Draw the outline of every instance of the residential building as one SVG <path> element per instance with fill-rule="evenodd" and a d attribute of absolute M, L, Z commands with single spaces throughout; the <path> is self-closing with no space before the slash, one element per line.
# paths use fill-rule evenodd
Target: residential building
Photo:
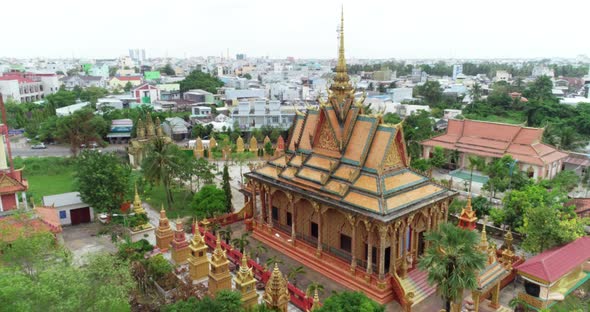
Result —
<path fill-rule="evenodd" d="M 496 70 L 496 75 L 494 78 L 495 81 L 505 81 L 507 82 L 512 80 L 512 76 L 508 71 L 504 70 L 498 70 L 497 72 Z"/>
<path fill-rule="evenodd" d="M 211 117 L 212 109 L 210 106 L 204 106 L 194 105 L 192 106 L 191 107 L 191 117 L 196 118 L 202 119 L 205 118 L 209 118 Z"/>
<path fill-rule="evenodd" d="M 164 101 L 172 100 L 176 100 L 180 99 L 180 84 L 178 83 L 168 83 L 166 84 L 157 84 L 156 86 L 160 91 L 160 96 L 161 100 L 166 100 Z"/>
<path fill-rule="evenodd" d="M 543 76 L 547 76 L 551 78 L 555 77 L 554 76 L 554 71 L 553 69 L 548 67 L 545 64 L 535 65 L 532 71 L 532 77 L 535 78 Z"/>
<path fill-rule="evenodd" d="M 397 112 L 400 117 L 404 118 L 411 115 L 416 113 L 421 110 L 424 111 L 430 112 L 431 108 L 427 105 L 418 105 L 406 104 L 402 104 L 398 106 L 398 110 Z"/>
<path fill-rule="evenodd" d="M 12 99 L 17 102 L 33 102 L 41 100 L 50 94 L 56 93 L 59 89 L 59 83 L 55 74 L 40 74 L 25 72 L 9 72 L 0 76 L 0 94 L 1 92 L 4 100 Z"/>
<path fill-rule="evenodd" d="M 413 88 L 391 88 L 393 89 L 388 89 L 386 93 L 391 94 L 391 98 L 394 103 L 400 103 L 405 100 L 409 100 L 413 98 Z"/>
<path fill-rule="evenodd" d="M 67 76 L 60 79 L 64 86 L 66 90 L 72 90 L 77 87 L 80 88 L 97 87 L 102 88 L 106 88 L 107 81 L 104 77 L 100 76 L 73 75 L 75 76 Z"/>
<path fill-rule="evenodd" d="M 225 96 L 226 100 L 238 100 L 248 98 L 266 98 L 266 91 L 263 89 L 229 89 L 229 88 L 225 90 Z"/>
<path fill-rule="evenodd" d="M 92 65 L 92 66 L 88 72 L 88 75 L 93 76 L 99 76 L 105 79 L 105 82 L 109 77 L 109 68 L 108 64 L 104 63 L 100 64 L 96 64 Z"/>
<path fill-rule="evenodd" d="M 195 103 L 210 103 L 210 104 L 214 103 L 214 97 L 212 93 L 203 90 L 197 89 L 193 89 L 195 90 L 190 90 L 183 93 L 183 99 Z"/>
<path fill-rule="evenodd" d="M 134 87 L 135 87 L 139 86 L 142 82 L 142 77 L 140 76 L 117 76 L 112 78 L 111 78 L 108 83 L 109 88 L 112 89 L 124 89 L 127 84 L 128 83 L 129 83 Z"/>
<path fill-rule="evenodd" d="M 453 80 L 457 80 L 458 76 L 463 74 L 463 65 L 461 64 L 455 64 L 453 65 L 452 78 Z"/>
<path fill-rule="evenodd" d="M 71 105 L 67 106 L 58 108 L 56 110 L 56 115 L 59 116 L 68 116 L 81 109 L 85 107 L 90 106 L 90 102 L 80 102 L 82 103 L 78 103 Z"/>
<path fill-rule="evenodd" d="M 188 138 L 190 131 L 191 125 L 185 121 L 181 118 L 177 117 L 172 117 L 170 118 L 166 118 L 162 124 L 162 128 L 165 134 L 171 138 L 176 141 L 180 141 Z"/>
<path fill-rule="evenodd" d="M 291 107 L 285 107 L 284 110 L 279 101 L 275 100 L 268 101 L 263 99 L 255 99 L 257 100 L 245 101 L 240 101 L 237 106 L 230 108 L 230 113 L 233 120 L 238 122 L 240 129 L 246 130 L 252 128 L 259 128 L 263 126 L 279 127 L 280 128 L 286 129 L 290 127 L 293 121 L 295 114 Z"/>
<path fill-rule="evenodd" d="M 511 155 L 517 162 L 518 168 L 527 174 L 530 178 L 541 179 L 551 179 L 560 172 L 564 161 L 569 155 L 541 142 L 544 128 L 530 128 L 516 125 L 470 120 L 449 119 L 446 133 L 421 142 L 423 149 L 423 158 L 431 159 L 434 147 L 439 146 L 449 151 L 456 151 L 460 153 L 458 166 L 464 168 L 469 165 L 468 156 L 482 157 L 488 163 L 505 155 Z"/>
<path fill-rule="evenodd" d="M 160 100 L 160 89 L 152 84 L 144 83 L 132 89 L 131 92 L 132 96 L 136 98 L 137 103 L 147 104 L 151 104 L 155 102 Z"/>
<path fill-rule="evenodd" d="M 117 143 L 118 144 L 122 143 L 124 144 L 128 142 L 131 137 L 131 133 L 133 126 L 133 121 L 130 119 L 116 119 L 112 120 L 109 133 L 107 134 L 107 138 L 111 144 Z"/>
<path fill-rule="evenodd" d="M 13 163 L 10 146 L 10 140 L 8 134 L 8 126 L 0 123 L 0 212 L 26 207 L 26 192 L 28 189 L 28 182 L 25 178 L 24 180 L 22 168 L 15 171 Z M 20 205 L 19 195 L 21 195 L 25 205 Z"/>

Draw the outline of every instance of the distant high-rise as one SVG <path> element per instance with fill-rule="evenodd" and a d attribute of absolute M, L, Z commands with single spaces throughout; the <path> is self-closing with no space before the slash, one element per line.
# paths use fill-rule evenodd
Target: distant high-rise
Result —
<path fill-rule="evenodd" d="M 238 54 L 236 54 L 236 60 L 244 60 L 246 59 L 246 55 L 242 53 Z"/>
<path fill-rule="evenodd" d="M 145 61 L 146 59 L 145 49 L 129 49 L 129 57 L 133 60 L 141 63 Z"/>

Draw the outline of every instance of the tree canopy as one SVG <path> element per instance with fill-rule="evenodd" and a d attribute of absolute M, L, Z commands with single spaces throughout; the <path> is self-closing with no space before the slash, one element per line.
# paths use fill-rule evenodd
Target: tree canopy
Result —
<path fill-rule="evenodd" d="M 385 311 L 385 307 L 370 299 L 363 292 L 356 292 L 345 291 L 334 293 L 324 301 L 323 306 L 316 311 L 321 312 L 360 312 L 358 311 L 367 312 L 381 312 Z"/>
<path fill-rule="evenodd" d="M 217 89 L 223 86 L 223 82 L 217 78 L 210 75 L 197 70 L 190 73 L 184 80 L 180 81 L 180 88 L 181 92 L 185 92 L 192 89 L 201 89 L 214 94 L 217 92 Z"/>
<path fill-rule="evenodd" d="M 96 210 L 100 212 L 111 212 L 119 208 L 125 198 L 130 172 L 130 168 L 122 162 L 121 158 L 112 153 L 101 153 L 97 151 L 87 150 L 82 153 L 76 162 L 76 177 L 81 199 Z"/>
<path fill-rule="evenodd" d="M 221 189 L 218 188 L 214 185 L 210 184 L 202 187 L 200 191 L 195 194 L 192 203 L 193 208 L 194 208 L 199 219 L 204 218 L 209 218 L 214 216 L 218 214 L 222 214 L 227 212 L 226 207 L 226 197 L 225 192 Z"/>

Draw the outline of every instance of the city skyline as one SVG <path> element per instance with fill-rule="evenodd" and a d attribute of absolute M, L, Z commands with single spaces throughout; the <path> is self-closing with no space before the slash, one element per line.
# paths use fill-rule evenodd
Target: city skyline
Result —
<path fill-rule="evenodd" d="M 161 57 L 226 56 L 233 58 L 239 53 L 255 57 L 284 58 L 290 56 L 302 58 L 332 59 L 336 57 L 335 47 L 341 3 L 344 7 L 347 53 L 347 58 L 368 59 L 473 58 L 471 59 L 573 57 L 590 54 L 590 40 L 584 40 L 583 31 L 590 4 L 580 1 L 568 2 L 568 10 L 556 16 L 555 5 L 546 1 L 537 2 L 534 7 L 525 3 L 498 1 L 488 7 L 478 6 L 466 1 L 439 2 L 425 1 L 414 3 L 335 1 L 317 2 L 299 1 L 295 7 L 268 1 L 209 3 L 185 3 L 181 1 L 148 1 L 145 5 L 107 0 L 89 9 L 85 4 L 64 0 L 57 0 L 50 3 L 33 1 L 34 5 L 11 1 L 5 5 L 8 12 L 20 12 L 26 9 L 27 15 L 13 14 L 4 17 L 5 25 L 13 25 L 18 31 L 4 31 L 5 42 L 11 42 L 0 49 L 0 57 L 29 58 L 39 57 L 56 58 L 113 58 L 128 54 L 128 48 L 144 48 L 148 58 Z"/>

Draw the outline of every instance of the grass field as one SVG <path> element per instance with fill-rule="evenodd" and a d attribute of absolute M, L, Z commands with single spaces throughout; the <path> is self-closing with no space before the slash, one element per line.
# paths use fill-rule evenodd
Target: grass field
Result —
<path fill-rule="evenodd" d="M 175 188 L 172 192 L 174 201 L 172 205 L 173 209 L 166 209 L 167 206 L 164 188 L 161 186 L 157 186 L 148 191 L 146 191 L 143 200 L 149 203 L 154 209 L 159 210 L 164 205 L 168 219 L 174 219 L 180 217 L 193 216 L 196 214 L 191 211 L 190 204 L 193 197 L 189 190 Z"/>
<path fill-rule="evenodd" d="M 39 204 L 43 196 L 63 193 L 76 191 L 73 171 L 65 171 L 60 174 L 28 175 L 24 176 L 28 180 L 29 186 L 29 190 L 27 194 L 35 199 L 36 203 Z"/>

